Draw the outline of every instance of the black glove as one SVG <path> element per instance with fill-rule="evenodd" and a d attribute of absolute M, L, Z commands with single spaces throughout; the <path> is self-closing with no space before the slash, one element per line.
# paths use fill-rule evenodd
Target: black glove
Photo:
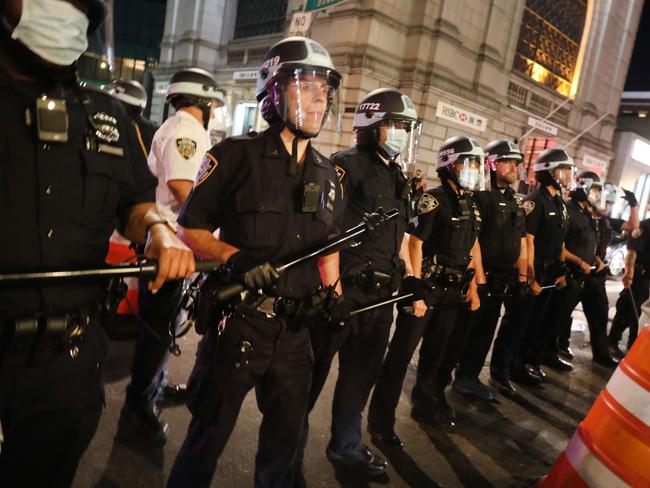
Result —
<path fill-rule="evenodd" d="M 349 301 L 345 300 L 344 295 L 333 297 L 328 305 L 327 310 L 330 325 L 336 328 L 344 327 L 350 319 L 352 310 L 354 305 Z"/>
<path fill-rule="evenodd" d="M 414 276 L 408 276 L 402 280 L 401 288 L 403 293 L 413 293 L 413 301 L 421 300 L 425 298 L 426 294 L 430 288 L 425 281 L 421 279 Z"/>
<path fill-rule="evenodd" d="M 625 189 L 621 188 L 624 193 L 623 199 L 627 201 L 631 208 L 634 208 L 638 206 L 638 202 L 634 193 Z"/>
<path fill-rule="evenodd" d="M 364 213 L 363 221 L 367 228 L 367 234 L 368 238 L 375 239 L 381 237 L 382 233 L 382 229 L 384 218 L 384 213 L 381 207 L 378 207 L 375 212 L 369 213 Z"/>
<path fill-rule="evenodd" d="M 278 281 L 279 277 L 279 273 L 275 267 L 268 262 L 260 263 L 260 260 L 252 257 L 242 252 L 237 252 L 228 260 L 227 264 L 230 268 L 234 280 L 241 283 L 248 289 L 252 291 L 260 289 L 265 289 L 270 287 Z"/>

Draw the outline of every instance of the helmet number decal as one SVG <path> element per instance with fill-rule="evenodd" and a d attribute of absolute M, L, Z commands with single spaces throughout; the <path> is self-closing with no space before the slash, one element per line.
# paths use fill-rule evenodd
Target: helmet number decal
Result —
<path fill-rule="evenodd" d="M 363 103 L 359 105 L 358 111 L 377 111 L 381 110 L 380 103 L 374 103 L 370 102 L 368 103 Z"/>

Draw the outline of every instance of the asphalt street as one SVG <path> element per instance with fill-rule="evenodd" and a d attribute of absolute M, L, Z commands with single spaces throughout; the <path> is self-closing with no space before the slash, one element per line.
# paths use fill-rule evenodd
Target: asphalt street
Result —
<path fill-rule="evenodd" d="M 375 451 L 389 461 L 387 475 L 381 479 L 369 481 L 336 472 L 325 456 L 325 448 L 329 439 L 330 408 L 338 367 L 334 364 L 324 390 L 310 418 L 310 438 L 306 453 L 305 473 L 311 487 L 362 487 L 379 486 L 402 487 L 527 487 L 547 473 L 610 376 L 611 371 L 592 363 L 588 335 L 581 310 L 574 311 L 572 346 L 576 355 L 574 372 L 558 373 L 546 368 L 549 375 L 543 389 L 519 388 L 519 398 L 515 401 L 500 396 L 492 403 L 471 401 L 451 391 L 447 392 L 450 402 L 458 411 L 458 426 L 453 430 L 442 430 L 419 424 L 410 417 L 410 392 L 414 382 L 416 358 L 411 363 L 397 413 L 396 431 L 406 445 L 403 449 Z M 157 446 L 137 438 L 132 433 L 118 431 L 118 421 L 132 358 L 133 340 L 113 341 L 107 367 L 106 407 L 98 431 L 79 468 L 74 487 L 163 487 L 186 431 L 190 416 L 184 405 L 164 407 L 163 416 L 170 423 L 169 438 L 165 446 Z M 254 391 L 245 400 L 238 422 L 222 457 L 212 487 L 244 487 L 253 485 L 254 459 L 261 416 L 257 408 Z M 198 336 L 191 333 L 181 339 L 182 356 L 170 359 L 170 375 L 172 382 L 185 382 L 193 365 Z M 608 285 L 609 304 L 613 308 L 620 289 L 619 282 L 611 281 Z M 487 381 L 488 368 L 484 367 L 480 377 Z"/>

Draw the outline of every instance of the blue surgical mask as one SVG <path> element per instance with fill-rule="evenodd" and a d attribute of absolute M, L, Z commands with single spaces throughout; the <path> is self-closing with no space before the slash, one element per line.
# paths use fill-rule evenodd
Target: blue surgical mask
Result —
<path fill-rule="evenodd" d="M 83 12 L 67 1 L 57 0 L 23 0 L 21 18 L 11 35 L 12 38 L 21 42 L 31 51 L 43 59 L 56 65 L 67 66 L 75 62 L 88 47 L 87 31 L 89 23 L 89 19 Z"/>
<path fill-rule="evenodd" d="M 381 147 L 387 155 L 389 159 L 393 160 L 400 155 L 407 145 L 409 136 L 405 129 L 389 129 L 388 132 L 386 141 L 380 145 Z"/>

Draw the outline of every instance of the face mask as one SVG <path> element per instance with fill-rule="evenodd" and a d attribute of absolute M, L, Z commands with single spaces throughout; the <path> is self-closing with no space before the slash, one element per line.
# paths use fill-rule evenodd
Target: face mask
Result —
<path fill-rule="evenodd" d="M 21 42 L 31 51 L 50 63 L 61 66 L 68 66 L 75 62 L 87 48 L 88 44 L 87 35 L 89 20 L 85 14 L 68 2 L 59 0 L 23 0 L 21 19 L 11 35 L 12 38 Z"/>
<path fill-rule="evenodd" d="M 479 175 L 479 169 L 473 169 L 467 168 L 462 170 L 459 176 L 459 182 L 461 186 L 465 189 L 469 190 L 473 190 L 478 187 Z"/>
<path fill-rule="evenodd" d="M 387 134 L 387 138 L 385 142 L 380 144 L 380 148 L 383 150 L 390 160 L 394 160 L 405 149 L 408 142 L 408 132 L 404 129 L 390 129 Z"/>

